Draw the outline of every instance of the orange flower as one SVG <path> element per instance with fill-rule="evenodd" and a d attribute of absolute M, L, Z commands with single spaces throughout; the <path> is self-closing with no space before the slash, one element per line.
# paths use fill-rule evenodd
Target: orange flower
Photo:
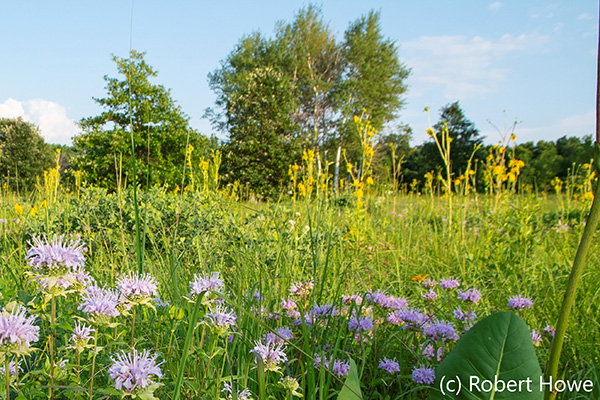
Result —
<path fill-rule="evenodd" d="M 418 282 L 420 282 L 427 278 L 429 276 L 428 274 L 422 275 L 418 274 L 420 275 L 413 276 L 409 278 L 412 280 Z"/>

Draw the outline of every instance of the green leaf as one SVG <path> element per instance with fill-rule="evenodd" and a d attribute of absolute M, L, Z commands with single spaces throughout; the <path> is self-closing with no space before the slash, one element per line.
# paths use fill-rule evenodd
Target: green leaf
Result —
<path fill-rule="evenodd" d="M 459 341 L 454 349 L 437 367 L 433 393 L 428 398 L 432 400 L 439 399 L 500 399 L 535 400 L 544 398 L 540 388 L 540 381 L 542 374 L 535 352 L 530 332 L 525 322 L 513 312 L 499 312 L 486 317 L 470 329 Z M 460 381 L 461 390 L 457 392 L 458 384 L 456 380 Z M 514 382 L 513 386 L 507 386 L 510 382 Z"/>
<path fill-rule="evenodd" d="M 349 360 L 350 368 L 349 373 L 339 394 L 337 400 L 357 400 L 362 399 L 362 395 L 360 387 L 360 382 L 359 380 L 357 367 L 355 363 L 351 357 Z"/>

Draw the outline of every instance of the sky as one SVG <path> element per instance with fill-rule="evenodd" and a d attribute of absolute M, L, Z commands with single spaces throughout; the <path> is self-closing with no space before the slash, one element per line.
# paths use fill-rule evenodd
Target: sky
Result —
<path fill-rule="evenodd" d="M 555 140 L 563 136 L 594 135 L 598 37 L 598 3 L 590 0 L 539 1 L 425 0 L 325 0 L 311 3 L 321 7 L 324 20 L 340 41 L 350 23 L 372 10 L 380 11 L 382 34 L 396 43 L 400 61 L 411 69 L 404 106 L 395 122 L 387 128 L 390 133 L 398 123 L 408 124 L 413 130 L 412 145 L 427 141 L 428 116 L 423 109 L 429 107 L 431 123 L 436 124 L 442 106 L 458 101 L 466 117 L 473 122 L 487 144 L 497 143 L 516 120 L 517 142 Z M 295 14 L 310 2 L 297 0 L 211 1 L 206 0 L 169 2 L 144 0 L 62 1 L 0 1 L 0 117 L 12 118 L 19 116 L 39 126 L 42 134 L 48 143 L 70 144 L 73 136 L 80 132 L 76 121 L 102 113 L 102 109 L 93 99 L 106 96 L 104 76 L 118 77 L 112 55 L 127 57 L 130 48 L 147 53 L 145 59 L 159 74 L 152 82 L 164 85 L 189 118 L 192 127 L 209 136 L 213 133 L 225 140 L 226 133 L 216 131 L 203 116 L 206 108 L 214 106 L 215 96 L 208 86 L 207 75 L 218 67 L 243 36 L 258 31 L 271 38 L 277 21 L 292 21 Z"/>

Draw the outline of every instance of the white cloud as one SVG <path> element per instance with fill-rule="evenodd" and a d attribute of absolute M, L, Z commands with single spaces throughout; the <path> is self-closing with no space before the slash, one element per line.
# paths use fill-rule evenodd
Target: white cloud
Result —
<path fill-rule="evenodd" d="M 581 137 L 585 135 L 593 135 L 595 131 L 596 116 L 595 111 L 590 111 L 585 113 L 573 115 L 563 118 L 550 125 L 534 127 L 528 126 L 526 122 L 517 124 L 515 132 L 518 144 L 530 141 L 536 143 L 541 140 L 548 141 L 554 141 L 561 137 L 566 136 L 570 137 L 573 136 Z M 486 136 L 486 142 L 495 143 L 501 139 L 499 133 L 495 131 L 480 132 L 482 136 Z"/>
<path fill-rule="evenodd" d="M 503 6 L 503 4 L 501 2 L 497 1 L 496 2 L 490 3 L 488 6 L 489 9 L 493 11 L 495 11 L 499 9 L 499 8 Z"/>
<path fill-rule="evenodd" d="M 595 17 L 587 13 L 583 13 L 578 16 L 579 21 L 580 20 L 591 20 L 595 19 Z"/>
<path fill-rule="evenodd" d="M 57 103 L 41 99 L 30 100 L 23 102 L 10 98 L 3 103 L 0 103 L 0 117 L 9 118 L 21 117 L 25 120 L 39 126 L 42 135 L 47 143 L 64 144 L 71 144 L 71 138 L 79 132 L 79 128 L 74 121 L 67 117 L 66 113 L 66 109 Z"/>
<path fill-rule="evenodd" d="M 497 61 L 509 53 L 540 48 L 548 41 L 548 37 L 536 34 L 522 34 L 518 36 L 507 34 L 495 40 L 489 39 L 478 36 L 470 38 L 461 35 L 455 36 L 424 36 L 412 41 L 402 42 L 400 53 L 404 55 L 403 62 L 413 69 L 410 80 L 412 96 L 417 96 L 428 90 L 441 88 L 443 95 L 448 99 L 452 100 L 482 97 L 488 94 L 497 92 L 507 77 L 508 69 L 497 66 Z"/>

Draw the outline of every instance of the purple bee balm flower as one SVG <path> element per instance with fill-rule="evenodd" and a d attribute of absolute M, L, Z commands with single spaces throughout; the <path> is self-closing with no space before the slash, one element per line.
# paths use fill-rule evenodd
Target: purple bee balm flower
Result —
<path fill-rule="evenodd" d="M 27 317 L 25 308 L 21 306 L 15 306 L 10 312 L 5 309 L 0 314 L 0 352 L 18 354 L 27 354 L 31 343 L 38 341 L 39 335 L 39 327 L 34 325 L 36 317 L 32 316 Z"/>
<path fill-rule="evenodd" d="M 539 346 L 542 342 L 542 338 L 540 334 L 537 330 L 532 330 L 531 333 L 531 335 L 534 346 Z"/>
<path fill-rule="evenodd" d="M 399 310 L 393 313 L 388 316 L 388 322 L 389 322 L 395 325 L 400 325 L 404 323 L 406 328 L 410 328 L 419 326 L 423 324 L 428 318 L 428 317 L 417 309 L 402 309 L 404 310 Z"/>
<path fill-rule="evenodd" d="M 428 279 L 424 279 L 421 284 L 426 288 L 432 288 L 438 285 L 438 282 L 434 280 Z"/>
<path fill-rule="evenodd" d="M 451 278 L 443 279 L 441 280 L 440 285 L 441 288 L 447 290 L 456 288 L 460 286 L 460 282 L 456 279 L 452 277 Z"/>
<path fill-rule="evenodd" d="M 546 326 L 544 328 L 544 333 L 551 335 L 553 338 L 555 335 L 555 331 L 557 331 L 553 328 L 547 323 L 546 322 Z"/>
<path fill-rule="evenodd" d="M 194 274 L 194 280 L 190 284 L 190 290 L 191 288 L 190 296 L 194 297 L 199 295 L 203 292 L 218 292 L 224 285 L 223 281 L 220 277 L 220 272 L 213 272 L 209 275 L 204 275 Z"/>
<path fill-rule="evenodd" d="M 285 343 L 285 341 L 294 338 L 293 334 L 290 328 L 285 326 L 277 329 L 276 332 L 270 332 L 265 335 L 263 339 L 265 343 L 270 344 Z"/>
<path fill-rule="evenodd" d="M 412 378 L 415 383 L 420 384 L 425 384 L 430 385 L 434 383 L 435 379 L 435 372 L 433 368 L 429 367 L 422 367 L 418 368 L 414 367 L 412 374 Z"/>
<path fill-rule="evenodd" d="M 93 338 L 91 334 L 96 331 L 94 329 L 78 321 L 75 324 L 74 331 L 70 339 L 74 344 L 75 346 L 79 346 L 84 347 L 89 340 Z"/>
<path fill-rule="evenodd" d="M 296 282 L 292 284 L 289 290 L 290 294 L 298 296 L 305 296 L 309 294 L 310 292 L 314 287 L 314 281 L 312 280 L 308 282 Z"/>
<path fill-rule="evenodd" d="M 330 360 L 326 358 L 323 360 L 321 356 L 319 354 L 315 354 L 313 358 L 314 358 L 314 366 L 317 368 L 321 368 L 321 364 L 322 365 L 327 369 L 329 369 L 330 364 Z"/>
<path fill-rule="evenodd" d="M 123 351 L 115 357 L 111 357 L 113 363 L 108 372 L 110 376 L 115 382 L 115 388 L 129 394 L 142 392 L 155 384 L 152 379 L 152 377 L 162 378 L 162 373 L 159 367 L 156 363 L 157 355 L 151 355 L 147 349 L 140 353 L 135 348 L 133 352 L 129 351 Z"/>
<path fill-rule="evenodd" d="M 432 343 L 430 343 L 423 349 L 422 354 L 426 360 L 431 361 L 435 356 L 435 351 L 434 347 Z"/>
<path fill-rule="evenodd" d="M 381 306 L 387 302 L 388 297 L 384 291 L 378 290 L 374 292 L 370 291 L 364 296 L 364 300 L 370 303 L 376 304 Z"/>
<path fill-rule="evenodd" d="M 353 316 L 348 323 L 348 329 L 355 331 L 371 331 L 374 326 L 373 321 L 370 317 L 364 316 L 366 317 L 360 317 Z"/>
<path fill-rule="evenodd" d="M 357 294 L 352 294 L 354 295 L 344 295 L 342 296 L 342 300 L 343 304 L 348 305 L 355 304 L 358 306 L 362 304 L 362 300 L 363 300 L 361 296 Z"/>
<path fill-rule="evenodd" d="M 131 300 L 148 299 L 158 295 L 158 285 L 154 277 L 149 274 L 140 275 L 129 272 L 129 274 L 120 278 L 117 282 L 117 288 L 126 298 Z"/>
<path fill-rule="evenodd" d="M 89 317 L 96 325 L 104 325 L 110 322 L 110 318 L 121 315 L 117 308 L 119 305 L 119 294 L 113 290 L 93 286 L 88 288 L 84 292 L 78 309 L 89 315 Z"/>
<path fill-rule="evenodd" d="M 404 298 L 399 298 L 389 295 L 391 296 L 387 296 L 385 300 L 381 306 L 383 307 L 381 308 L 392 309 L 404 309 L 408 307 L 408 303 L 406 299 Z"/>
<path fill-rule="evenodd" d="M 338 313 L 335 307 L 329 304 L 326 304 L 321 306 L 319 305 L 315 305 L 313 309 L 310 312 L 311 315 L 315 317 L 328 317 L 337 315 Z"/>
<path fill-rule="evenodd" d="M 444 343 L 448 340 L 458 340 L 458 336 L 455 331 L 452 323 L 445 321 L 440 321 L 427 325 L 423 330 L 423 335 L 427 338 L 436 341 L 440 338 Z"/>
<path fill-rule="evenodd" d="M 510 298 L 508 302 L 508 306 L 513 309 L 520 309 L 518 310 L 530 308 L 533 304 L 532 300 L 528 298 L 525 298 L 519 295 Z"/>
<path fill-rule="evenodd" d="M 217 305 L 211 309 L 209 313 L 206 314 L 205 319 L 206 323 L 212 328 L 214 333 L 218 334 L 220 336 L 224 335 L 229 332 L 230 329 L 236 325 L 237 317 L 233 311 L 219 305 Z"/>
<path fill-rule="evenodd" d="M 293 310 L 297 308 L 297 306 L 296 302 L 290 299 L 282 299 L 281 301 L 281 305 L 282 309 L 287 310 Z"/>
<path fill-rule="evenodd" d="M 264 366 L 265 370 L 270 371 L 278 371 L 280 368 L 279 364 L 283 362 L 287 361 L 287 357 L 285 353 L 285 347 L 283 344 L 279 343 L 264 344 L 256 340 L 254 349 L 250 352 L 255 354 L 255 362 L 262 361 Z"/>
<path fill-rule="evenodd" d="M 464 312 L 459 305 L 454 311 L 454 318 L 455 318 L 463 322 L 474 322 L 477 317 L 476 313 L 474 311 L 470 312 Z"/>
<path fill-rule="evenodd" d="M 9 362 L 9 377 L 13 377 L 17 375 L 17 369 L 22 372 L 23 371 L 20 365 L 21 361 L 18 362 L 18 365 L 14 360 Z M 5 361 L 2 361 L 2 366 L 0 369 L 0 375 L 1 377 L 5 377 L 6 372 L 5 365 Z"/>
<path fill-rule="evenodd" d="M 38 237 L 33 237 L 30 243 L 30 248 L 27 252 L 26 258 L 29 265 L 36 269 L 41 275 L 59 276 L 74 270 L 79 267 L 83 267 L 85 260 L 83 253 L 85 249 L 83 244 L 78 240 L 67 242 L 63 236 L 58 237 L 54 235 L 52 240 L 48 241 L 47 237 L 42 238 Z"/>
<path fill-rule="evenodd" d="M 437 293 L 432 289 L 430 289 L 429 292 L 426 293 L 422 295 L 422 298 L 428 301 L 433 301 L 437 299 L 438 297 Z"/>
<path fill-rule="evenodd" d="M 224 383 L 223 388 L 221 391 L 222 393 L 226 393 L 226 399 L 228 400 L 233 399 L 233 391 L 231 383 Z M 246 388 L 240 392 L 237 393 L 237 399 L 240 400 L 252 400 L 252 394 L 248 388 Z"/>
<path fill-rule="evenodd" d="M 458 291 L 458 297 L 461 301 L 466 302 L 472 302 L 472 303 L 476 304 L 480 301 L 481 297 L 481 293 L 476 289 L 469 289 L 465 291 Z"/>
<path fill-rule="evenodd" d="M 384 358 L 379 362 L 378 368 L 382 369 L 388 373 L 396 373 L 400 371 L 399 363 L 394 359 L 390 359 Z"/>
<path fill-rule="evenodd" d="M 336 359 L 333 364 L 332 368 L 331 369 L 333 373 L 339 377 L 346 377 L 349 373 L 350 367 L 349 362 L 345 362 L 341 360 L 337 359 Z"/>

